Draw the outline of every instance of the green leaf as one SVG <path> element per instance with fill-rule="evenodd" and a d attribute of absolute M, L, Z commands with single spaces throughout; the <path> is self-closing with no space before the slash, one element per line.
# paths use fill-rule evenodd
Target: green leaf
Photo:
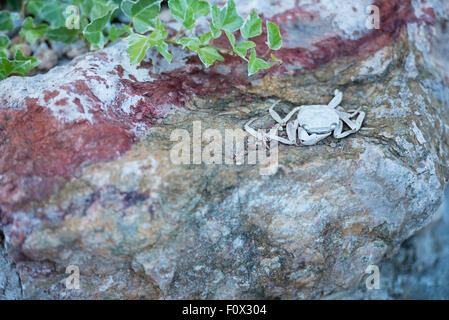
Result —
<path fill-rule="evenodd" d="M 256 43 L 255 43 L 251 41 L 244 41 L 240 43 L 234 48 L 234 52 L 235 52 L 241 57 L 246 60 L 246 55 L 247 57 L 248 50 L 256 47 Z"/>
<path fill-rule="evenodd" d="M 88 42 L 91 44 L 91 48 L 95 50 L 103 48 L 108 41 L 107 37 L 103 34 L 103 30 L 109 22 L 113 13 L 111 10 L 107 15 L 92 22 L 85 28 L 83 33 Z"/>
<path fill-rule="evenodd" d="M 161 4 L 162 0 L 138 0 L 137 2 L 133 2 L 130 0 L 124 0 L 121 5 L 122 11 L 132 19 L 133 26 L 138 33 L 144 33 L 154 28 L 155 24 L 154 19 L 158 16 L 160 12 Z"/>
<path fill-rule="evenodd" d="M 268 39 L 267 43 L 269 47 L 273 50 L 279 50 L 282 46 L 282 37 L 280 33 L 279 28 L 276 24 L 270 21 L 267 21 L 266 26 L 267 26 L 268 34 Z"/>
<path fill-rule="evenodd" d="M 244 39 L 247 39 L 258 36 L 262 34 L 262 21 L 258 15 L 257 12 L 253 11 L 253 13 L 249 16 L 248 16 L 243 25 L 241 28 L 241 34 Z"/>
<path fill-rule="evenodd" d="M 187 7 L 185 13 L 183 24 L 186 29 L 189 30 L 193 29 L 194 26 L 196 21 L 194 17 L 194 12 L 192 8 L 191 7 Z"/>
<path fill-rule="evenodd" d="M 200 49 L 201 43 L 201 42 L 199 38 L 182 38 L 178 40 L 177 43 L 181 44 L 184 48 L 187 47 L 192 51 L 196 51 L 196 52 Z"/>
<path fill-rule="evenodd" d="M 206 67 L 209 67 L 215 63 L 215 61 L 224 61 L 224 59 L 219 53 L 216 48 L 208 46 L 209 47 L 204 47 L 199 49 L 197 52 L 201 61 L 205 64 Z"/>
<path fill-rule="evenodd" d="M 14 65 L 14 63 L 6 58 L 2 57 L 0 57 L 0 80 L 2 80 L 4 79 L 13 73 Z"/>
<path fill-rule="evenodd" d="M 168 31 L 166 30 L 164 25 L 158 17 L 156 23 L 156 27 L 155 29 L 148 38 L 149 40 L 153 45 L 153 46 L 159 44 L 164 41 L 167 37 L 168 35 Z"/>
<path fill-rule="evenodd" d="M 10 40 L 7 36 L 1 35 L 0 36 L 0 58 L 7 58 L 9 55 L 9 51 L 8 49 L 10 45 Z"/>
<path fill-rule="evenodd" d="M 244 41 L 236 45 L 236 40 L 235 35 L 231 33 L 227 31 L 226 30 L 226 34 L 229 40 L 234 52 L 242 58 L 247 61 L 246 57 L 247 55 L 248 50 L 255 47 L 256 45 L 254 42 L 250 41 Z"/>
<path fill-rule="evenodd" d="M 10 39 L 6 36 L 4 35 L 0 35 L 0 49 L 8 48 L 9 47 L 11 42 L 10 43 Z"/>
<path fill-rule="evenodd" d="M 168 3 L 171 13 L 177 20 L 182 21 L 184 20 L 185 13 L 186 9 L 186 5 L 187 7 L 185 0 L 169 0 L 169 3 Z"/>
<path fill-rule="evenodd" d="M 132 8 L 135 3 L 131 1 L 125 0 L 123 0 L 121 3 L 120 8 L 125 15 L 131 18 L 132 16 Z"/>
<path fill-rule="evenodd" d="M 257 56 L 256 52 L 254 48 L 251 49 L 251 54 L 248 65 L 248 72 L 249 76 L 250 76 L 256 73 L 260 70 L 263 69 L 267 69 L 271 67 L 271 64 L 259 58 L 257 58 Z"/>
<path fill-rule="evenodd" d="M 164 42 L 161 43 L 156 46 L 156 47 L 159 53 L 170 63 L 171 63 L 173 57 L 168 51 L 168 44 Z"/>
<path fill-rule="evenodd" d="M 109 32 L 109 39 L 114 42 L 115 41 L 120 37 L 126 33 L 126 31 L 123 25 L 119 27 L 113 24 L 109 29 L 108 34 Z"/>
<path fill-rule="evenodd" d="M 57 41 L 65 43 L 72 43 L 78 40 L 79 38 L 80 30 L 74 29 L 68 29 L 65 27 L 58 27 L 60 28 L 52 29 L 48 30 L 46 37 L 51 40 Z"/>
<path fill-rule="evenodd" d="M 34 18 L 28 17 L 23 21 L 22 27 L 20 31 L 20 36 L 21 36 L 26 39 L 27 42 L 31 44 L 31 45 L 35 43 L 35 41 L 45 36 L 45 35 L 49 29 L 49 26 L 45 24 L 40 24 L 42 25 L 35 26 L 33 19 Z"/>
<path fill-rule="evenodd" d="M 190 15 L 191 14 L 193 18 L 191 19 L 196 20 L 201 17 L 209 15 L 210 11 L 210 6 L 207 1 L 195 0 L 169 0 L 169 7 L 172 14 L 176 19 L 183 22 L 185 21 L 188 8 L 191 8 L 191 13 L 187 13 Z"/>
<path fill-rule="evenodd" d="M 29 13 L 40 19 L 39 20 L 48 22 L 52 28 L 58 28 L 64 26 L 66 22 L 66 18 L 65 14 L 68 4 L 62 2 L 57 0 L 30 0 L 27 8 Z"/>
<path fill-rule="evenodd" d="M 206 45 L 210 43 L 210 41 L 212 38 L 212 34 L 213 33 L 210 32 L 206 33 L 198 37 L 198 38 L 200 41 L 202 45 Z"/>
<path fill-rule="evenodd" d="M 151 46 L 150 42 L 147 37 L 136 33 L 134 33 L 127 37 L 128 45 L 128 56 L 129 54 L 131 64 L 139 64 L 145 57 L 147 51 L 150 47 Z"/>
<path fill-rule="evenodd" d="M 15 55 L 13 60 L 9 60 L 6 58 L 0 58 L 0 79 L 3 79 L 13 74 L 25 75 L 29 71 L 36 67 L 40 63 L 37 59 L 33 57 L 25 57 L 19 49 Z"/>
<path fill-rule="evenodd" d="M 81 11 L 82 16 L 89 18 L 90 22 L 92 22 L 107 15 L 109 12 L 114 11 L 118 8 L 118 5 L 114 2 L 110 0 L 73 0 L 73 4 L 79 7 Z"/>
<path fill-rule="evenodd" d="M 229 32 L 234 32 L 238 30 L 242 26 L 243 22 L 243 18 L 237 13 L 235 4 L 234 0 L 229 0 L 225 7 L 220 10 L 215 4 L 212 7 L 212 23 L 215 30 L 222 29 Z"/>
<path fill-rule="evenodd" d="M 13 21 L 12 17 L 11 12 L 7 11 L 0 11 L 0 31 L 7 30 L 7 31 L 11 31 L 14 27 Z"/>
<path fill-rule="evenodd" d="M 236 39 L 233 33 L 226 31 L 225 32 L 225 33 L 228 39 L 229 40 L 232 47 L 233 48 L 235 48 L 236 40 Z"/>
<path fill-rule="evenodd" d="M 209 15 L 210 11 L 210 5 L 207 1 L 193 0 L 187 0 L 187 2 L 188 6 L 192 8 L 194 13 L 194 18 L 197 19 L 203 16 L 205 16 Z"/>
<path fill-rule="evenodd" d="M 216 39 L 220 37 L 222 33 L 221 28 L 216 28 L 212 22 L 208 25 L 210 25 L 210 28 L 213 38 Z"/>

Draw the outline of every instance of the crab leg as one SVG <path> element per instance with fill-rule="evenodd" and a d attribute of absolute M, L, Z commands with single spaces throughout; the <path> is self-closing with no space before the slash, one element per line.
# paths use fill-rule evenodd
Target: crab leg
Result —
<path fill-rule="evenodd" d="M 265 133 L 257 131 L 251 127 L 250 128 L 250 124 L 254 122 L 257 119 L 255 118 L 247 122 L 244 127 L 247 132 L 258 140 L 260 140 L 264 142 L 262 143 L 266 143 L 268 139 L 270 139 L 278 141 L 285 144 L 293 144 L 292 142 L 281 137 L 276 136 L 277 131 L 281 128 L 281 124 L 277 124 L 267 133 Z"/>
<path fill-rule="evenodd" d="M 307 146 L 314 145 L 320 141 L 328 137 L 332 134 L 332 132 L 325 134 L 315 134 L 309 135 L 306 130 L 300 127 L 298 130 L 299 139 L 301 140 L 302 144 Z"/>
<path fill-rule="evenodd" d="M 274 120 L 283 126 L 285 126 L 285 125 L 287 122 L 301 107 L 297 107 L 292 110 L 286 117 L 282 119 L 276 111 L 274 111 L 274 107 L 281 101 L 278 101 L 270 107 L 269 112 L 271 116 L 272 116 Z"/>
<path fill-rule="evenodd" d="M 290 136 L 289 139 L 287 139 L 283 138 L 276 135 L 276 131 L 271 130 L 267 135 L 267 138 L 273 140 L 275 140 L 281 143 L 288 145 L 292 145 L 296 144 L 296 137 L 291 138 Z"/>
<path fill-rule="evenodd" d="M 365 117 L 365 112 L 358 110 L 351 114 L 350 114 L 343 112 L 338 112 L 341 119 L 339 122 L 338 126 L 335 130 L 334 133 L 334 137 L 338 139 L 344 138 L 345 137 L 353 133 L 355 133 L 359 131 L 362 125 L 363 121 Z M 352 129 L 345 132 L 342 132 L 343 128 L 343 122 L 344 122 Z M 357 118 L 355 122 L 350 119 L 357 115 L 358 114 Z"/>
<path fill-rule="evenodd" d="M 250 126 L 256 119 L 257 118 L 253 118 L 245 124 L 244 128 L 247 132 L 258 140 L 260 140 L 265 141 L 266 137 L 266 134 L 262 133 L 257 131 L 251 127 Z"/>
<path fill-rule="evenodd" d="M 343 97 L 342 92 L 337 89 L 337 90 L 334 91 L 335 96 L 328 105 L 328 106 L 332 108 L 336 108 L 341 102 Z"/>

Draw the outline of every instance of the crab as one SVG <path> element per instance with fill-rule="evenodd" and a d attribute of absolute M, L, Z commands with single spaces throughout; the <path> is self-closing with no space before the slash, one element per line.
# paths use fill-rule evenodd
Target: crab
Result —
<path fill-rule="evenodd" d="M 295 108 L 291 111 L 283 118 L 273 109 L 280 101 L 278 101 L 271 106 L 269 110 L 270 115 L 277 123 L 268 133 L 264 132 L 258 132 L 250 126 L 256 119 L 251 120 L 245 124 L 245 130 L 257 139 L 266 142 L 270 140 L 275 140 L 287 145 L 298 145 L 299 141 L 302 145 L 309 146 L 314 145 L 333 134 L 334 138 L 339 139 L 343 138 L 360 130 L 366 114 L 360 108 L 356 110 L 344 111 L 340 106 L 343 96 L 339 90 L 334 91 L 335 96 L 328 105 L 304 105 Z M 277 131 L 281 131 L 285 128 L 287 135 L 287 139 L 277 135 Z M 343 127 L 344 123 L 351 129 L 343 132 Z M 296 119 L 290 121 L 296 113 L 297 113 Z"/>

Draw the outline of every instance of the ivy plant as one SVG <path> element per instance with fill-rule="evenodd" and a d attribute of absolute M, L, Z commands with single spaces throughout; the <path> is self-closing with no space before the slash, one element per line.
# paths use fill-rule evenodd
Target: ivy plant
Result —
<path fill-rule="evenodd" d="M 163 0 L 25 0 L 21 1 L 11 1 L 9 8 L 21 11 L 19 12 L 0 10 L 0 80 L 12 74 L 24 75 L 40 63 L 33 57 L 25 57 L 20 50 L 13 50 L 8 35 L 13 33 L 16 25 L 20 26 L 18 31 L 22 42 L 32 45 L 39 39 L 44 38 L 55 41 L 70 43 L 83 39 L 92 51 L 104 48 L 107 44 L 124 36 L 128 46 L 128 55 L 132 64 L 139 64 L 145 57 L 149 49 L 154 49 L 170 63 L 174 59 L 169 49 L 174 46 L 181 46 L 195 53 L 207 68 L 219 61 L 224 61 L 227 55 L 236 55 L 248 63 L 248 75 L 252 75 L 263 69 L 267 69 L 276 63 L 283 63 L 272 53 L 282 48 L 282 37 L 278 26 L 272 21 L 265 21 L 267 52 L 262 56 L 258 56 L 255 42 L 250 39 L 262 36 L 264 23 L 255 10 L 245 18 L 237 12 L 235 1 L 229 0 L 223 7 L 201 0 L 168 0 L 168 7 L 171 14 L 178 22 L 179 27 L 175 36 L 169 38 L 169 33 L 160 17 Z M 231 49 L 217 47 L 214 43 L 219 37 L 225 37 L 229 42 Z M 197 26 L 201 20 L 207 28 L 206 32 L 197 35 Z M 118 15 L 128 17 L 129 24 L 117 23 Z M 270 61 L 261 59 L 270 53 Z"/>

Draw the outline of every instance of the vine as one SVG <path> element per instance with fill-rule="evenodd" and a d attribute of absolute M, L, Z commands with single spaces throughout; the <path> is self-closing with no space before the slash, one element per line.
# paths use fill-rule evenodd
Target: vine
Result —
<path fill-rule="evenodd" d="M 82 39 L 88 44 L 90 50 L 98 50 L 122 37 L 126 40 L 128 47 L 127 51 L 132 64 L 139 64 L 145 57 L 148 50 L 154 48 L 170 63 L 173 57 L 169 46 L 181 46 L 197 54 L 202 63 L 208 68 L 218 61 L 224 61 L 223 55 L 236 55 L 248 63 L 248 75 L 252 75 L 263 69 L 269 69 L 274 63 L 283 63 L 271 53 L 271 61 L 266 61 L 256 55 L 256 43 L 249 39 L 262 35 L 263 22 L 255 10 L 245 18 L 238 14 L 234 0 L 229 0 L 223 7 L 200 0 L 168 0 L 168 7 L 171 14 L 180 24 L 175 37 L 168 38 L 169 33 L 160 18 L 162 0 L 25 0 L 20 2 L 16 0 L 9 0 L 9 6 L 17 11 L 0 10 L 0 80 L 12 75 L 25 75 L 40 63 L 34 56 L 27 57 L 20 51 L 20 44 L 12 46 L 8 36 L 18 28 L 21 42 L 32 45 L 39 39 L 44 38 L 55 41 L 69 43 Z M 270 21 L 266 21 L 268 51 L 278 51 L 282 46 L 282 37 L 277 25 Z M 225 34 L 232 50 L 216 47 L 213 42 L 221 36 Z M 200 36 L 195 33 L 200 20 L 208 21 L 208 31 Z M 117 18 L 121 14 L 129 19 L 129 24 L 117 23 Z"/>

